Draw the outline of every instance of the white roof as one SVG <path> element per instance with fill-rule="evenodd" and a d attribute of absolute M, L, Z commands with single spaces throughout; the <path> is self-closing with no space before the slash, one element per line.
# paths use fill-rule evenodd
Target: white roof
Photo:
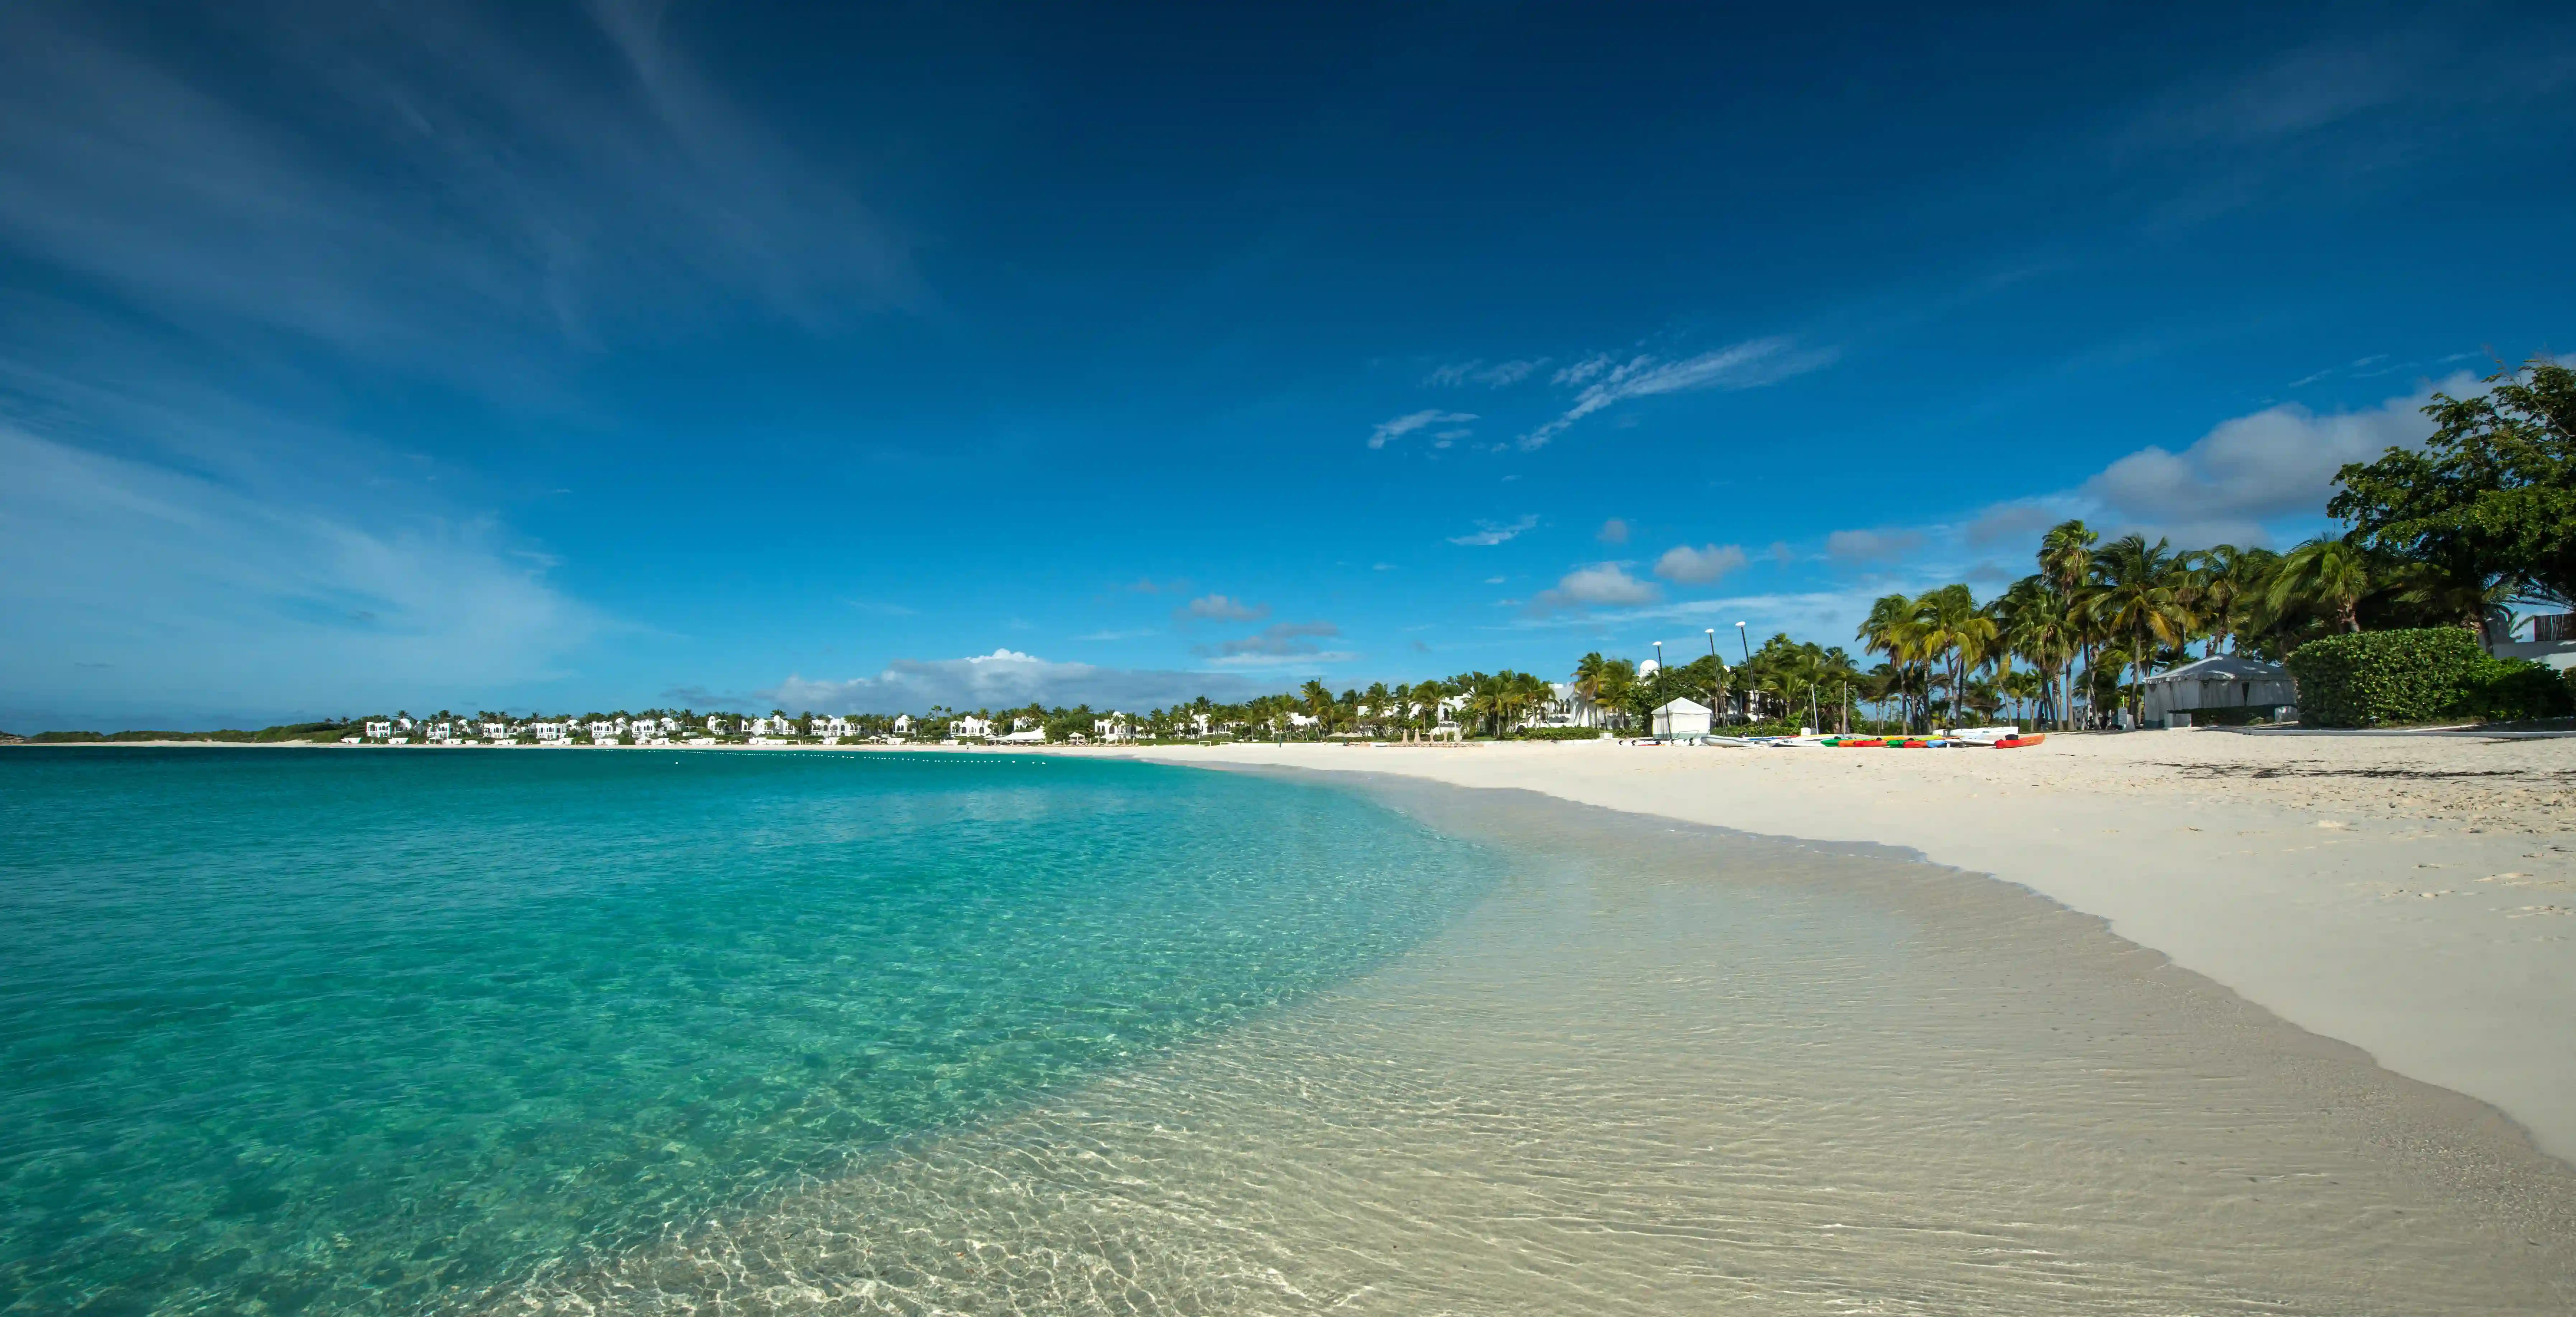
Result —
<path fill-rule="evenodd" d="M 1711 712 L 1709 707 L 1687 698 L 1678 698 L 1656 709 L 1656 713 L 1669 713 L 1673 712 L 1706 714 Z"/>
<path fill-rule="evenodd" d="M 2219 656 L 2203 659 L 2144 678 L 2146 684 L 2186 681 L 2250 681 L 2286 679 L 2286 671 L 2282 665 L 2239 656 Z"/>

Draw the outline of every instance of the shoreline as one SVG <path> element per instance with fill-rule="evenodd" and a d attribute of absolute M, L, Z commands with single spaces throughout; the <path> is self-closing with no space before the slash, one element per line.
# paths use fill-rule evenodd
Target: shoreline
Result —
<path fill-rule="evenodd" d="M 2576 839 L 2566 829 L 2576 747 L 2561 742 L 2279 741 L 2194 732 L 2051 740 L 2059 752 L 1969 756 L 1629 748 L 1610 743 L 1502 743 L 1471 754 L 1391 756 L 1311 745 L 1064 751 L 1214 768 L 1275 767 L 1420 778 L 1468 788 L 1519 789 L 1627 813 L 1811 843 L 1898 848 L 1942 867 L 1990 876 L 2106 922 L 2110 930 L 2305 1031 L 2359 1048 L 2385 1070 L 2469 1096 L 2502 1112 L 2549 1155 L 2576 1165 Z"/>

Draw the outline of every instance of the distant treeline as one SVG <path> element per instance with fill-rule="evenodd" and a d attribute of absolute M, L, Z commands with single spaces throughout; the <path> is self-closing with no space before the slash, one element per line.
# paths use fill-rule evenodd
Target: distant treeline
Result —
<path fill-rule="evenodd" d="M 351 724 L 340 722 L 314 722 L 272 726 L 254 731 L 235 729 L 190 732 L 180 731 L 133 730 L 104 733 L 92 731 L 46 731 L 27 736 L 8 738 L 34 744 L 176 741 L 238 743 L 272 743 L 305 740 L 336 740 L 350 731 Z"/>

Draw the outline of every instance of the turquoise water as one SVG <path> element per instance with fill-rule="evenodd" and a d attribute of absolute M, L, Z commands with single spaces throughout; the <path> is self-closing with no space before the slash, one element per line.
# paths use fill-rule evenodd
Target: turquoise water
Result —
<path fill-rule="evenodd" d="M 1495 880 L 1491 857 L 1355 797 L 1307 786 L 1137 764 L 967 756 L 99 749 L 0 753 L 0 1276 L 0 1311 L 399 1312 L 468 1304 L 543 1275 L 563 1275 L 692 1223 L 859 1165 L 918 1136 L 954 1130 L 1361 972 L 1425 938 Z"/>

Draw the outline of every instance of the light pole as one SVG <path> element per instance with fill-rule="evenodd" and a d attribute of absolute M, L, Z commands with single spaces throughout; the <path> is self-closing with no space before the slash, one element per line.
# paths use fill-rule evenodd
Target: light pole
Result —
<path fill-rule="evenodd" d="M 1721 674 L 1723 669 L 1722 660 L 1718 659 L 1714 638 L 1714 628 L 1705 629 L 1712 659 L 1712 715 L 1722 707 L 1724 682 Z"/>
<path fill-rule="evenodd" d="M 1663 671 L 1662 646 L 1659 640 L 1653 643 L 1656 655 L 1655 662 L 1657 670 L 1656 677 L 1660 679 Z M 1650 711 L 1648 718 L 1650 734 L 1660 739 L 1664 733 L 1656 731 L 1654 727 L 1654 713 Z M 1668 719 L 1665 726 L 1669 726 Z"/>
<path fill-rule="evenodd" d="M 1749 641 L 1746 630 L 1746 622 L 1738 621 L 1735 626 L 1739 633 L 1739 642 L 1747 665 L 1749 666 Z M 1750 709 L 1750 688 L 1743 694 L 1744 708 L 1744 720 L 1750 724 L 1752 720 Z"/>

